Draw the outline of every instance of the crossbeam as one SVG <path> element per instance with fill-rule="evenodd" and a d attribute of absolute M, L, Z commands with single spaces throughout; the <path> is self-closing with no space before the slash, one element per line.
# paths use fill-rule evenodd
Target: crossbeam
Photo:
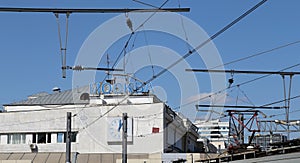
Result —
<path fill-rule="evenodd" d="M 227 108 L 247 108 L 251 109 L 249 108 L 256 109 L 281 109 L 286 107 L 271 106 L 270 107 L 264 106 L 253 106 L 237 105 L 196 105 L 199 107 L 212 107 Z"/>
<path fill-rule="evenodd" d="M 234 70 L 217 70 L 201 69 L 186 69 L 186 71 L 199 72 L 206 72 L 219 73 L 223 73 L 240 74 L 271 74 L 288 75 L 300 75 L 300 72 L 290 72 L 274 71 L 250 71 Z"/>
<path fill-rule="evenodd" d="M 189 12 L 190 10 L 190 8 L 170 8 L 152 9 L 141 9 L 137 8 L 131 9 L 95 9 L 97 8 L 91 9 L 83 9 L 75 8 L 71 9 L 63 8 L 14 8 L 4 7 L 0 7 L 0 12 L 36 12 L 43 13 L 47 12 L 58 13 L 119 13 L 138 12 Z"/>

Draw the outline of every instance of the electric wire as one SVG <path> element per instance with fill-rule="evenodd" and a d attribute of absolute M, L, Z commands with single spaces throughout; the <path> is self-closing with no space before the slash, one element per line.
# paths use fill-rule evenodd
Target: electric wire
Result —
<path fill-rule="evenodd" d="M 157 8 L 160 8 L 151 4 L 147 3 L 137 0 L 132 0 L 135 2 L 148 6 L 155 8 L 159 9 Z"/>
<path fill-rule="evenodd" d="M 166 68 L 161 71 L 156 75 L 152 78 L 151 78 L 147 81 L 144 83 L 148 83 L 152 81 L 158 77 L 165 73 L 170 69 L 179 63 L 183 60 L 188 57 L 194 53 L 199 49 L 203 47 L 210 42 L 216 38 L 230 28 L 241 20 L 254 11 L 259 7 L 264 4 L 268 0 L 263 0 L 257 4 L 253 7 L 248 10 L 240 16 L 234 20 L 217 32 L 205 41 L 196 47 L 185 54 L 184 56 L 173 63 Z"/>
<path fill-rule="evenodd" d="M 127 55 L 128 55 L 128 58 L 125 64 L 128 65 L 128 64 L 130 60 L 129 58 L 132 50 L 133 50 L 135 46 L 135 42 L 139 34 L 139 32 L 137 32 L 136 34 L 135 32 L 134 38 L 131 45 L 131 49 L 129 51 Z M 132 63 L 131 64 L 133 67 Z"/>
<path fill-rule="evenodd" d="M 271 74 L 266 74 L 268 75 L 264 75 L 260 77 L 252 79 L 252 80 L 247 81 L 240 84 L 239 85 L 239 86 L 243 85 L 256 81 L 267 77 L 273 75 Z M 300 66 L 300 63 L 293 65 L 286 68 L 282 69 L 279 71 L 276 72 L 281 72 L 285 70 L 286 70 Z"/>
<path fill-rule="evenodd" d="M 179 106 L 175 107 L 175 109 L 179 109 L 181 107 L 189 105 L 195 102 L 204 100 L 214 95 L 220 94 L 221 93 L 229 89 L 228 87 L 226 88 L 225 88 L 221 90 L 217 91 L 213 93 L 193 101 L 183 104 Z M 240 86 L 248 84 L 261 79 L 271 76 L 273 74 L 268 74 L 266 75 L 265 75 L 249 80 L 242 83 L 231 86 L 231 88 Z M 279 72 L 289 69 L 299 66 L 300 66 L 300 63 L 293 65 L 286 68 L 284 68 L 276 72 Z"/>
<path fill-rule="evenodd" d="M 274 48 L 259 52 L 260 53 L 257 53 L 241 58 L 235 60 L 219 65 L 218 65 L 214 67 L 208 68 L 210 70 L 221 67 L 225 66 L 238 62 L 245 60 L 265 54 L 278 50 L 300 43 L 300 40 L 296 40 L 298 41 L 291 42 L 275 47 Z"/>
<path fill-rule="evenodd" d="M 237 86 L 237 87 L 239 90 L 247 100 L 251 105 L 255 106 L 255 105 L 250 99 L 247 95 L 240 87 L 241 86 Z"/>
<path fill-rule="evenodd" d="M 134 31 L 134 32 L 138 31 L 141 27 L 143 27 L 145 23 L 146 23 L 158 12 L 156 11 L 154 12 L 146 19 L 145 20 L 145 21 L 138 26 Z M 166 4 L 168 4 L 166 3 L 170 0 L 166 0 L 158 9 L 160 9 Z"/>
<path fill-rule="evenodd" d="M 144 37 L 147 48 L 146 46 L 147 50 L 147 52 L 149 60 L 151 65 L 152 73 L 152 77 L 156 76 L 155 75 L 154 67 L 151 56 L 149 46 L 149 44 L 145 30 L 143 30 Z"/>
<path fill-rule="evenodd" d="M 132 31 L 128 39 L 125 43 L 124 47 L 123 48 L 119 54 L 116 60 L 115 60 L 113 65 L 112 68 L 114 68 L 118 62 L 120 58 L 126 49 L 132 37 L 132 35 L 134 35 L 140 28 L 144 26 L 144 24 L 150 20 L 157 12 L 156 10 L 155 12 L 154 12 L 142 23 L 134 30 Z M 167 0 L 157 9 L 161 9 L 169 0 Z M 107 77 L 107 75 L 106 75 L 103 80 L 102 83 Z"/>
<path fill-rule="evenodd" d="M 181 14 L 180 16 L 180 20 L 182 28 L 184 33 L 185 39 L 185 43 L 188 50 L 189 52 L 190 50 L 189 41 L 187 33 L 185 27 L 183 20 L 183 18 Z M 178 7 L 181 8 L 180 0 L 178 0 Z"/>
<path fill-rule="evenodd" d="M 267 106 L 280 103 L 285 102 L 286 99 L 284 99 L 282 100 L 280 100 L 266 104 L 262 105 L 263 106 Z M 298 95 L 287 99 L 288 100 L 293 100 L 299 98 L 300 98 L 300 95 Z"/>
<path fill-rule="evenodd" d="M 276 116 L 286 115 L 286 113 L 283 113 L 279 114 L 274 114 L 267 117 L 272 118 Z M 295 110 L 293 111 L 288 112 L 291 113 L 300 112 L 300 110 Z"/>
<path fill-rule="evenodd" d="M 128 99 L 128 97 L 134 93 L 136 91 L 131 92 L 133 93 L 127 95 L 120 101 L 115 105 L 103 114 L 97 118 L 89 124 L 82 128 L 85 129 L 96 122 L 103 117 L 116 108 L 123 102 Z M 141 27 L 143 27 L 143 25 L 153 17 L 157 12 L 155 12 L 149 16 L 140 26 L 131 33 L 129 38 L 125 44 L 124 48 L 121 51 L 118 57 L 119 58 L 126 49 L 130 40 L 131 40 L 132 35 Z M 161 8 L 170 0 L 166 0 L 160 7 Z M 118 59 L 114 62 L 114 63 L 112 67 L 113 68 L 117 63 Z M 106 77 L 102 80 L 104 81 L 107 76 L 106 74 Z M 147 84 L 150 83 L 149 81 Z M 140 88 L 136 89 L 137 90 Z M 142 83 L 144 84 L 146 83 Z M 145 85 L 141 85 L 143 86 Z"/>
<path fill-rule="evenodd" d="M 166 72 L 171 68 L 178 64 L 180 62 L 184 59 L 188 57 L 192 54 L 196 52 L 196 51 L 204 46 L 211 41 L 216 38 L 230 28 L 255 10 L 266 2 L 268 1 L 266 0 L 262 0 L 253 7 L 248 10 L 240 16 L 231 22 L 213 35 L 208 39 L 192 50 L 187 53 L 181 58 L 176 61 L 165 69 L 161 71 L 156 75 L 145 82 L 141 85 L 141 87 L 149 83 Z M 110 109 L 100 116 L 93 121 L 89 124 L 84 127 L 84 129 L 85 129 L 106 115 L 113 110 L 124 101 L 131 95 L 136 91 L 131 92 L 133 93 L 127 95 L 118 103 Z M 149 18 L 144 21 L 136 30 L 143 26 L 144 22 L 145 23 L 153 17 L 153 14 L 149 16 Z M 162 6 L 168 2 L 170 0 L 166 0 L 164 4 Z M 137 91 L 139 89 L 138 87 Z"/>

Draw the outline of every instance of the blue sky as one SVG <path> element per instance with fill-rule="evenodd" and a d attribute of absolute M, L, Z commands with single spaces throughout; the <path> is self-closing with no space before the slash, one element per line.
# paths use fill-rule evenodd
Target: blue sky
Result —
<path fill-rule="evenodd" d="M 72 85 L 72 73 L 68 72 L 66 80 L 61 78 L 61 63 L 59 53 L 59 45 L 56 20 L 52 13 L 0 13 L 1 24 L 0 29 L 0 57 L 1 89 L 0 100 L 0 105 L 26 99 L 28 95 L 43 91 L 50 92 L 53 87 L 57 86 L 64 90 L 70 89 Z M 283 1 L 277 0 L 270 0 L 251 14 L 214 40 L 216 46 L 224 63 L 241 58 L 292 42 L 300 40 L 300 24 L 299 20 L 300 14 L 300 1 L 296 0 Z M 206 31 L 208 35 L 212 35 L 260 1 L 256 0 L 230 0 L 226 1 L 214 0 L 203 0 L 199 1 L 185 0 L 172 0 L 164 7 L 178 7 L 179 2 L 182 7 L 191 7 L 191 12 L 182 14 L 195 22 Z M 225 69 L 246 70 L 263 70 L 277 71 L 296 64 L 300 63 L 299 53 L 300 45 L 296 44 L 291 46 L 256 57 L 225 66 Z M 72 14 L 70 18 L 68 49 L 68 65 L 73 65 L 77 54 L 83 42 L 97 26 L 118 14 Z M 0 7 L 29 7 L 82 8 L 144 8 L 145 6 L 129 0 L 118 1 L 114 0 L 88 1 L 39 1 L 35 0 L 19 1 L 4 0 L 0 2 Z M 262 105 L 283 99 L 283 91 L 282 80 L 280 76 L 271 76 L 239 87 L 255 105 Z M 210 93 L 210 86 L 209 75 L 200 72 L 197 76 L 202 93 Z M 235 88 L 227 92 L 230 99 L 229 104 L 236 104 L 236 99 L 245 99 L 244 95 Z M 244 75 L 234 74 L 234 85 L 259 77 L 261 75 Z M 300 95 L 299 76 L 293 76 L 292 96 Z M 176 101 L 178 97 L 174 96 L 174 90 L 167 88 L 168 102 L 173 107 L 177 106 Z M 186 59 L 196 68 L 205 68 L 202 60 L 191 58 Z M 153 84 L 167 87 L 168 75 L 158 80 Z M 294 99 L 291 104 L 291 111 L 297 111 L 300 99 Z M 149 42 L 159 44 L 159 40 L 151 37 L 149 32 Z M 144 1 L 158 6 L 164 1 Z M 291 119 L 297 119 L 299 114 L 291 114 Z M 270 114 L 276 114 L 282 112 L 265 111 Z M 288 71 L 299 71 L 299 66 Z M 248 104 L 239 100 L 238 104 Z M 100 66 L 105 66 L 105 63 L 100 63 Z"/>

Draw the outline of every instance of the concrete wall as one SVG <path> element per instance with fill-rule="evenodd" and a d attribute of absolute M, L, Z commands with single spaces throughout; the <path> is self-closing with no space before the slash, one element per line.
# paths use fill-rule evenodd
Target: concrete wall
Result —
<path fill-rule="evenodd" d="M 26 144 L 6 144 L 7 140 L 7 134 L 12 133 L 25 133 L 29 134 L 43 132 L 51 133 L 60 132 L 64 132 L 66 129 L 66 112 L 72 112 L 72 131 L 78 132 L 77 141 L 72 144 L 72 151 L 77 151 L 81 153 L 117 153 L 121 152 L 121 142 L 117 142 L 110 144 L 108 144 L 110 123 L 108 125 L 108 118 L 114 117 L 121 118 L 123 112 L 127 112 L 129 117 L 133 119 L 133 124 L 131 137 L 132 141 L 128 143 L 128 153 L 153 153 L 163 151 L 163 113 L 164 103 L 157 103 L 153 104 L 125 105 L 120 105 L 104 116 L 100 117 L 115 106 L 109 106 L 65 107 L 60 109 L 54 108 L 50 108 L 32 111 L 28 109 L 24 112 L 5 112 L 0 114 L 0 145 L 0 152 L 30 152 L 29 144 L 32 142 L 32 137 L 26 136 Z M 55 134 L 51 134 L 51 144 L 37 144 L 39 152 L 61 152 L 65 151 L 65 143 L 56 143 L 56 138 Z M 159 128 L 160 133 L 152 133 L 152 128 L 154 127 Z M 32 106 L 36 110 L 36 106 Z"/>

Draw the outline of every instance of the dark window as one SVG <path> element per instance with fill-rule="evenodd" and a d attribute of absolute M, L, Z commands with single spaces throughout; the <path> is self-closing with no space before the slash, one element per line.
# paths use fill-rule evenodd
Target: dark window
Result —
<path fill-rule="evenodd" d="M 215 134 L 216 135 L 212 135 L 211 138 L 220 138 L 220 134 L 222 134 L 218 131 L 211 131 L 211 134 Z M 219 129 L 217 130 L 221 129 L 218 127 L 214 127 L 214 129 Z"/>
<path fill-rule="evenodd" d="M 32 134 L 32 143 L 36 143 L 36 134 L 34 134 L 36 133 Z"/>
<path fill-rule="evenodd" d="M 47 135 L 48 139 L 47 137 L 47 143 L 51 143 L 51 133 L 48 133 L 48 137 Z"/>
<path fill-rule="evenodd" d="M 77 132 L 72 132 L 71 138 L 71 142 L 76 142 Z"/>
<path fill-rule="evenodd" d="M 66 132 L 62 134 L 65 136 L 63 138 L 65 144 L 66 141 Z"/>
<path fill-rule="evenodd" d="M 38 142 L 36 143 L 46 143 L 46 133 L 38 133 Z"/>

